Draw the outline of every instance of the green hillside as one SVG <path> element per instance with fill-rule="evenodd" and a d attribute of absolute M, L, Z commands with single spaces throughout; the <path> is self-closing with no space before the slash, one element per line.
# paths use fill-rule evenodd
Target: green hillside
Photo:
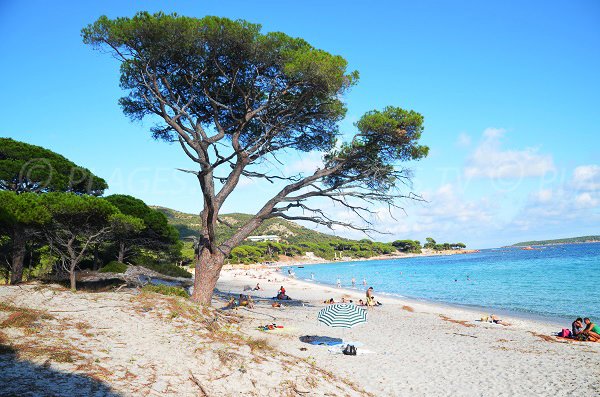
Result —
<path fill-rule="evenodd" d="M 266 220 L 252 235 L 277 235 L 290 244 L 296 244 L 302 242 L 325 243 L 323 242 L 346 240 L 346 239 L 315 231 L 286 220 L 278 218 Z M 164 213 L 167 217 L 170 223 L 179 230 L 181 238 L 185 238 L 191 236 L 198 236 L 200 232 L 200 222 L 199 215 L 180 212 L 169 208 L 155 206 L 154 208 Z M 219 242 L 225 241 L 228 238 L 240 227 L 253 216 L 253 215 L 237 213 L 225 214 L 219 216 L 222 220 L 231 226 L 231 227 L 221 223 L 218 224 L 216 233 Z"/>
<path fill-rule="evenodd" d="M 511 245 L 514 246 L 524 246 L 541 245 L 564 244 L 570 244 L 590 242 L 600 242 L 600 235 L 596 235 L 594 236 L 585 236 L 569 238 L 547 240 L 531 241 L 521 242 Z"/>

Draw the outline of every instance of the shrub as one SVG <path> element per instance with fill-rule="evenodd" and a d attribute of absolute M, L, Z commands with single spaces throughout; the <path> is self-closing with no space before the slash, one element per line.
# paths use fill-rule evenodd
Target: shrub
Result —
<path fill-rule="evenodd" d="M 148 284 L 143 287 L 142 290 L 144 292 L 152 292 L 170 296 L 177 296 L 187 298 L 189 298 L 189 293 L 184 289 L 180 287 L 170 286 L 165 285 L 161 284 L 154 285 Z"/>
<path fill-rule="evenodd" d="M 111 261 L 100 269 L 99 272 L 108 273 L 124 273 L 127 269 L 127 265 L 123 263 L 116 261 Z"/>

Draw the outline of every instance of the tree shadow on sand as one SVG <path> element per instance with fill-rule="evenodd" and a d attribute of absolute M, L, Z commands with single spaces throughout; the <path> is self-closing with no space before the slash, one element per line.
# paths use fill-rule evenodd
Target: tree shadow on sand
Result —
<path fill-rule="evenodd" d="M 88 396 L 93 397 L 120 397 L 121 395 L 112 389 L 109 385 L 85 375 L 65 372 L 24 360 L 19 359 L 16 350 L 9 346 L 0 343 L 0 396 L 5 397 L 60 397 Z"/>

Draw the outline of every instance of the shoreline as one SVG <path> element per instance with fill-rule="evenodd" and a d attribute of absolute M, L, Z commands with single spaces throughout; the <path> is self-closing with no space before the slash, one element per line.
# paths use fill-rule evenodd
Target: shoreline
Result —
<path fill-rule="evenodd" d="M 596 366 L 589 363 L 599 361 L 600 343 L 579 343 L 555 338 L 554 334 L 571 325 L 558 325 L 546 319 L 524 318 L 503 314 L 497 310 L 482 310 L 383 295 L 375 289 L 374 295 L 383 305 L 367 309 L 367 323 L 347 330 L 333 329 L 318 323 L 316 319 L 318 311 L 327 306 L 323 301 L 332 297 L 337 302 L 343 297 L 357 301 L 365 298 L 364 291 L 346 288 L 341 288 L 288 277 L 276 271 L 274 267 L 257 269 L 236 269 L 224 271 L 217 285 L 219 291 L 236 296 L 241 293 L 260 299 L 252 310 L 241 308 L 237 311 L 248 319 L 251 328 L 269 323 L 285 326 L 281 332 L 254 331 L 256 336 L 263 335 L 279 349 L 312 359 L 324 368 L 333 368 L 343 377 L 354 380 L 372 394 L 381 396 L 439 394 L 439 390 L 444 390 L 445 395 L 487 396 L 506 395 L 528 395 L 532 389 L 539 395 L 571 395 L 573 390 L 582 387 L 600 391 L 600 379 L 596 375 Z M 326 346 L 313 346 L 300 342 L 299 337 L 304 335 L 315 335 L 340 338 L 358 343 L 359 360 L 336 354 Z M 282 308 L 271 307 L 271 299 L 282 284 L 294 302 L 280 301 Z M 503 325 L 480 321 L 481 317 L 494 313 L 510 325 Z M 253 287 L 260 282 L 261 291 L 244 291 L 245 287 Z"/>
<path fill-rule="evenodd" d="M 388 304 L 404 306 L 424 306 L 430 311 L 442 314 L 447 311 L 457 311 L 471 314 L 473 319 L 494 314 L 509 322 L 522 325 L 533 330 L 541 326 L 557 331 L 568 326 L 567 319 L 542 315 L 535 313 L 527 314 L 514 311 L 509 309 L 495 308 L 477 305 L 463 305 L 449 302 L 437 301 L 424 298 L 410 297 L 379 291 L 375 291 L 376 298 Z M 282 273 L 282 268 L 279 273 L 273 269 L 273 273 L 281 277 L 280 283 L 301 285 L 305 289 L 309 289 L 312 293 L 324 291 L 330 291 L 340 296 L 350 296 L 356 300 L 365 298 L 366 288 L 358 288 L 338 287 L 334 285 L 292 277 Z M 229 292 L 240 285 L 230 284 L 231 280 L 228 276 L 224 284 L 231 287 Z M 241 269 L 226 270 L 230 272 L 240 271 Z M 252 269 L 262 271 L 272 269 Z M 263 277 L 262 281 L 270 279 Z M 244 278 L 249 283 L 251 279 Z M 314 299 L 307 299 L 313 302 Z M 250 291 L 245 291 L 246 295 Z"/>
<path fill-rule="evenodd" d="M 398 304 L 402 304 L 406 303 L 413 304 L 426 304 L 438 309 L 457 309 L 471 312 L 475 315 L 480 315 L 484 313 L 500 315 L 504 318 L 510 318 L 522 321 L 530 321 L 539 324 L 561 328 L 566 326 L 569 319 L 566 317 L 559 317 L 547 316 L 537 313 L 531 313 L 519 312 L 514 310 L 478 305 L 461 304 L 418 297 L 404 296 L 393 293 L 379 291 L 378 294 L 385 297 L 386 300 L 390 300 Z M 366 289 L 354 288 L 337 288 L 336 285 L 319 282 L 315 280 L 295 279 L 296 280 L 319 287 L 325 287 L 346 292 L 364 293 Z M 289 280 L 293 279 L 284 274 L 280 274 Z"/>
<path fill-rule="evenodd" d="M 411 253 L 389 254 L 379 255 L 367 258 L 358 258 L 344 257 L 338 260 L 329 260 L 315 256 L 307 255 L 296 257 L 290 257 L 282 255 L 280 257 L 286 258 L 283 260 L 279 260 L 268 263 L 234 264 L 225 264 L 222 270 L 239 269 L 247 269 L 267 267 L 299 266 L 305 266 L 325 264 L 385 260 L 425 257 L 459 255 L 464 255 L 482 252 L 478 249 L 463 250 L 447 250 L 443 251 L 423 250 L 428 252 L 423 252 L 419 254 Z"/>

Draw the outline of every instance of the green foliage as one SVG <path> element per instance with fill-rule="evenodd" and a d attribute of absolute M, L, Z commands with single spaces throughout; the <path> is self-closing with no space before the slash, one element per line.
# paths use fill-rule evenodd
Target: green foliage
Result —
<path fill-rule="evenodd" d="M 332 151 L 325 156 L 325 168 L 341 167 L 339 171 L 327 178 L 325 182 L 332 187 L 343 186 L 349 181 L 360 179 L 368 189 L 386 193 L 396 187 L 398 182 L 410 180 L 412 175 L 408 169 L 395 170 L 395 163 L 418 160 L 427 156 L 429 148 L 418 143 L 423 130 L 423 116 L 416 112 L 390 106 L 381 111 L 374 110 L 366 113 L 356 124 L 360 132 L 351 143 L 344 144 L 339 150 Z"/>
<path fill-rule="evenodd" d="M 291 244 L 268 242 L 255 243 L 255 245 L 242 245 L 233 249 L 228 259 L 229 263 L 235 264 L 240 263 L 248 264 L 273 260 L 277 260 L 279 255 L 294 256 L 304 255 L 308 252 L 313 252 L 315 256 L 328 260 L 333 260 L 340 257 L 363 258 L 369 258 L 374 256 L 393 253 L 395 249 L 392 245 L 387 243 L 373 242 L 369 240 L 361 240 L 361 242 L 346 240 L 332 240 L 319 243 L 307 242 L 302 242 L 298 244 Z"/>
<path fill-rule="evenodd" d="M 52 216 L 53 223 L 57 224 L 56 226 L 63 227 L 72 230 L 86 230 L 104 226 L 108 227 L 108 223 L 111 216 L 118 213 L 118 209 L 105 199 L 97 197 L 85 195 L 78 195 L 71 193 L 48 193 L 40 196 L 40 202 Z"/>
<path fill-rule="evenodd" d="M 569 238 L 558 239 L 550 240 L 526 241 L 513 244 L 513 246 L 522 246 L 541 245 L 564 244 L 582 243 L 591 242 L 596 242 L 600 241 L 600 235 L 593 235 L 589 236 L 585 236 Z"/>
<path fill-rule="evenodd" d="M 433 238 L 429 237 L 425 239 L 427 241 L 424 245 L 424 249 L 429 249 L 437 251 L 450 250 L 454 250 L 459 249 L 466 248 L 466 245 L 462 243 L 436 243 L 436 242 Z"/>
<path fill-rule="evenodd" d="M 128 267 L 126 264 L 116 261 L 112 261 L 100 268 L 99 272 L 106 273 L 125 273 Z"/>
<path fill-rule="evenodd" d="M 26 193 L 18 194 L 12 191 L 0 191 L 0 227 L 4 230 L 11 229 L 15 227 L 27 227 L 25 226 L 39 227 L 49 222 L 52 217 L 46 208 L 40 205 L 40 196 L 33 193 Z"/>
<path fill-rule="evenodd" d="M 137 218 L 143 221 L 142 235 L 149 241 L 145 248 L 151 248 L 159 243 L 168 244 L 175 244 L 179 239 L 179 235 L 176 229 L 169 224 L 167 217 L 164 213 L 147 206 L 142 200 L 126 195 L 112 195 L 105 198 L 120 210 L 120 213 Z"/>
<path fill-rule="evenodd" d="M 431 237 L 427 237 L 426 239 L 426 243 L 424 244 L 423 248 L 428 249 L 435 249 L 436 245 L 436 241 L 432 238 Z"/>
<path fill-rule="evenodd" d="M 0 190 L 9 190 L 19 192 L 65 192 L 82 193 L 94 195 L 101 195 L 108 186 L 104 180 L 92 174 L 88 169 L 78 166 L 64 157 L 47 149 L 8 138 L 0 138 Z"/>
<path fill-rule="evenodd" d="M 268 110 L 261 114 L 262 121 L 251 120 L 243 130 L 239 140 L 245 147 L 262 139 L 265 125 L 278 126 L 277 143 L 302 151 L 318 150 L 325 151 L 333 147 L 338 130 L 337 122 L 344 117 L 346 109 L 341 100 L 342 94 L 358 80 L 358 72 L 346 73 L 347 63 L 345 59 L 315 48 L 302 39 L 290 37 L 280 32 L 261 34 L 261 26 L 244 21 L 210 16 L 199 19 L 172 14 L 140 12 L 131 18 L 108 19 L 105 15 L 82 30 L 83 42 L 96 48 L 111 51 L 121 60 L 121 87 L 130 93 L 119 101 L 124 112 L 136 121 L 155 114 L 162 104 L 154 93 L 170 99 L 169 91 L 183 96 L 189 118 L 204 125 L 213 124 L 213 102 L 225 104 L 230 108 L 218 115 L 219 126 L 234 126 L 247 112 L 246 104 L 251 103 L 254 108 L 265 106 Z M 173 127 L 162 124 L 153 129 L 155 138 L 173 140 Z M 156 75 L 156 91 L 152 92 L 142 81 Z M 231 89 L 232 83 L 227 76 L 235 76 L 236 89 Z"/>
<path fill-rule="evenodd" d="M 126 215 L 122 213 L 117 213 L 110 216 L 111 231 L 114 237 L 118 240 L 125 239 L 129 239 L 139 234 L 143 230 L 145 226 L 143 220 L 130 215 Z"/>
<path fill-rule="evenodd" d="M 411 240 L 397 240 L 392 243 L 392 244 L 398 251 L 406 253 L 421 253 L 421 246 L 419 241 Z"/>
<path fill-rule="evenodd" d="M 171 296 L 177 296 L 185 298 L 189 298 L 189 293 L 184 289 L 180 287 L 170 286 L 165 285 L 161 284 L 154 285 L 148 284 L 141 288 L 143 292 L 151 292 Z"/>

